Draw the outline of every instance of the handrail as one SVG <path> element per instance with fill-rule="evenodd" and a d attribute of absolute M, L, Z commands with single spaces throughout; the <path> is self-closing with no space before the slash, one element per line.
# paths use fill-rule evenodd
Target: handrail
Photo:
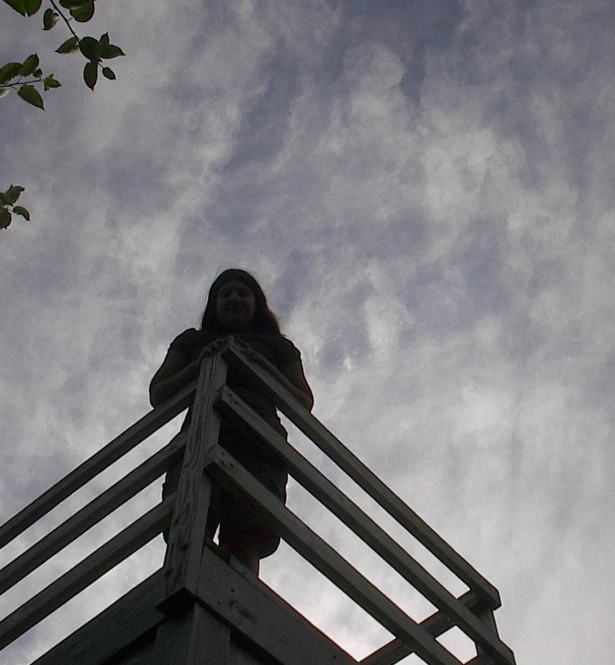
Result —
<path fill-rule="evenodd" d="M 514 654 L 498 637 L 492 612 L 500 605 L 499 592 L 398 497 L 268 372 L 247 360 L 232 336 L 218 353 L 205 359 L 198 379 L 146 415 L 39 497 L 0 528 L 0 548 L 8 543 L 45 514 L 189 406 L 196 394 L 189 436 L 171 442 L 109 488 L 0 571 L 0 593 L 4 592 L 161 475 L 185 449 L 178 490 L 0 622 L 0 648 L 5 646 L 170 525 L 168 545 L 161 580 L 159 607 L 165 614 L 198 597 L 199 570 L 205 534 L 205 519 L 213 480 L 242 497 L 263 520 L 398 638 L 365 660 L 366 665 L 391 663 L 414 651 L 435 665 L 460 665 L 458 660 L 433 639 L 455 624 L 476 643 L 479 654 L 487 654 L 500 665 L 514 665 Z M 439 609 L 437 613 L 418 625 L 278 501 L 217 443 L 220 415 L 237 419 L 256 433 L 258 446 L 281 459 L 294 478 Z M 469 587 L 469 592 L 457 599 L 367 515 L 226 386 L 227 363 L 272 397 L 281 411 L 374 500 Z"/>
<path fill-rule="evenodd" d="M 121 434 L 67 475 L 0 527 L 0 549 L 10 542 L 48 513 L 60 503 L 87 483 L 188 407 L 196 389 L 197 381 L 195 380 L 171 398 L 145 415 Z"/>

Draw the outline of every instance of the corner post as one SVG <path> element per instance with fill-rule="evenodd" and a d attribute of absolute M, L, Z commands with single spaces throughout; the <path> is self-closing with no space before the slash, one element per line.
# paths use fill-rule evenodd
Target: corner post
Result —
<path fill-rule="evenodd" d="M 209 509 L 212 481 L 203 471 L 205 461 L 217 444 L 221 418 L 214 409 L 214 401 L 219 390 L 226 381 L 227 365 L 220 353 L 204 359 L 202 364 L 192 412 L 192 417 L 176 497 L 174 513 L 169 533 L 162 578 L 159 607 L 166 614 L 184 610 L 192 604 L 196 595 L 200 564 L 205 541 L 207 516 Z"/>

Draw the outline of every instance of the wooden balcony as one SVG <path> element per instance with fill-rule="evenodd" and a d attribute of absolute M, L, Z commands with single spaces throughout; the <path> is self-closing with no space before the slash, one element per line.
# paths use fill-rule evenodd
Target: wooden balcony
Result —
<path fill-rule="evenodd" d="M 498 590 L 460 556 L 291 395 L 263 370 L 249 363 L 231 338 L 217 355 L 205 360 L 198 380 L 141 419 L 0 528 L 0 548 L 5 546 L 48 512 L 184 410 L 195 399 L 189 437 L 174 440 L 63 523 L 0 571 L 0 590 L 2 594 L 183 459 L 178 492 L 149 511 L 0 622 L 1 650 L 167 528 L 170 533 L 163 567 L 69 637 L 34 662 L 38 665 L 182 665 L 213 664 L 350 665 L 358 662 L 299 614 L 296 610 L 234 560 L 222 557 L 206 544 L 205 527 L 212 485 L 219 484 L 245 501 L 269 527 L 392 634 L 395 639 L 359 662 L 363 665 L 393 665 L 413 652 L 430 665 L 462 665 L 436 638 L 456 626 L 475 644 L 477 653 L 471 665 L 515 665 L 514 654 L 498 637 L 493 613 L 501 604 Z M 262 447 L 283 460 L 291 476 L 345 524 L 438 610 L 418 624 L 270 493 L 217 443 L 221 416 L 238 419 L 257 434 Z M 228 364 L 245 374 L 248 379 L 275 396 L 277 407 L 376 502 L 466 585 L 469 590 L 458 599 L 365 513 L 233 393 L 225 383 Z"/>

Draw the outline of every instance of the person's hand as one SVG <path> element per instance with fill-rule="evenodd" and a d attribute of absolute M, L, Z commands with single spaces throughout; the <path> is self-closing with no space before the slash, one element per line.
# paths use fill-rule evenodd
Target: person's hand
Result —
<path fill-rule="evenodd" d="M 201 351 L 198 358 L 197 362 L 201 362 L 204 358 L 217 354 L 223 344 L 227 340 L 224 337 L 220 337 L 205 346 Z"/>
<path fill-rule="evenodd" d="M 270 361 L 265 358 L 262 354 L 254 350 L 244 341 L 240 339 L 235 338 L 236 343 L 240 348 L 242 355 L 248 360 L 265 368 L 266 369 L 270 369 L 271 365 Z"/>

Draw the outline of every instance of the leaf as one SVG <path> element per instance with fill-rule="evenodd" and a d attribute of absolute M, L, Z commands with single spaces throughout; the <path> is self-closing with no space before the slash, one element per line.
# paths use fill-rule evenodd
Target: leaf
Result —
<path fill-rule="evenodd" d="M 84 23 L 89 21 L 93 17 L 95 10 L 94 0 L 89 0 L 89 1 L 77 7 L 70 10 L 70 14 L 76 21 Z"/>
<path fill-rule="evenodd" d="M 22 63 L 10 62 L 0 68 L 0 83 L 6 83 L 18 75 L 22 67 Z"/>
<path fill-rule="evenodd" d="M 92 61 L 97 61 L 100 59 L 100 55 L 101 49 L 98 40 L 92 37 L 87 36 L 79 40 L 79 49 L 84 56 L 88 59 Z"/>
<path fill-rule="evenodd" d="M 102 47 L 106 46 L 109 46 L 110 42 L 108 33 L 104 33 L 104 34 L 100 36 L 99 43 Z"/>
<path fill-rule="evenodd" d="M 121 48 L 117 46 L 112 44 L 106 45 L 101 45 L 100 53 L 100 57 L 104 59 L 111 59 L 116 57 L 125 55 Z"/>
<path fill-rule="evenodd" d="M 7 191 L 3 193 L 2 199 L 5 205 L 14 205 L 19 198 L 21 194 L 25 189 L 24 187 L 11 185 Z"/>
<path fill-rule="evenodd" d="M 7 229 L 10 224 L 12 220 L 12 216 L 8 209 L 2 206 L 0 209 L 0 229 Z"/>
<path fill-rule="evenodd" d="M 62 54 L 67 54 L 77 52 L 79 49 L 79 45 L 77 37 L 71 37 L 62 44 L 55 52 Z"/>
<path fill-rule="evenodd" d="M 38 92 L 33 86 L 29 85 L 22 85 L 18 92 L 18 96 L 30 104 L 44 110 L 44 106 L 42 98 Z"/>
<path fill-rule="evenodd" d="M 13 210 L 13 214 L 14 213 L 21 216 L 27 220 L 28 221 L 30 221 L 30 215 L 29 211 L 25 208 L 21 206 L 14 206 Z"/>
<path fill-rule="evenodd" d="M 108 67 L 104 67 L 102 70 L 103 75 L 108 79 L 111 80 L 115 80 L 116 76 L 112 69 Z"/>
<path fill-rule="evenodd" d="M 43 73 L 41 69 L 38 69 L 34 71 L 33 75 L 34 77 L 39 79 L 42 77 L 42 73 Z"/>
<path fill-rule="evenodd" d="M 42 0 L 23 0 L 23 4 L 27 15 L 32 16 L 38 12 L 42 4 Z"/>
<path fill-rule="evenodd" d="M 98 73 L 98 67 L 96 63 L 92 62 L 89 62 L 85 65 L 83 74 L 84 80 L 86 84 L 90 89 L 94 90 L 95 85 L 97 81 Z"/>
<path fill-rule="evenodd" d="M 26 16 L 26 11 L 24 3 L 24 0 L 5 0 L 3 1 L 23 16 Z"/>
<path fill-rule="evenodd" d="M 84 4 L 87 0 L 60 0 L 60 5 L 65 8 L 67 9 L 71 9 L 79 6 Z"/>
<path fill-rule="evenodd" d="M 52 29 L 56 25 L 60 18 L 58 13 L 49 8 L 45 10 L 43 17 L 43 30 L 47 31 Z"/>
<path fill-rule="evenodd" d="M 44 90 L 47 91 L 52 88 L 56 88 L 61 87 L 61 83 L 54 79 L 53 76 L 54 75 L 50 75 L 45 78 L 43 82 L 44 86 Z"/>
<path fill-rule="evenodd" d="M 12 205 L 10 200 L 8 196 L 4 193 L 0 191 L 0 205 L 3 206 Z"/>
<path fill-rule="evenodd" d="M 21 67 L 19 74 L 24 77 L 31 75 L 39 66 L 39 59 L 37 54 L 33 54 L 26 58 Z"/>

